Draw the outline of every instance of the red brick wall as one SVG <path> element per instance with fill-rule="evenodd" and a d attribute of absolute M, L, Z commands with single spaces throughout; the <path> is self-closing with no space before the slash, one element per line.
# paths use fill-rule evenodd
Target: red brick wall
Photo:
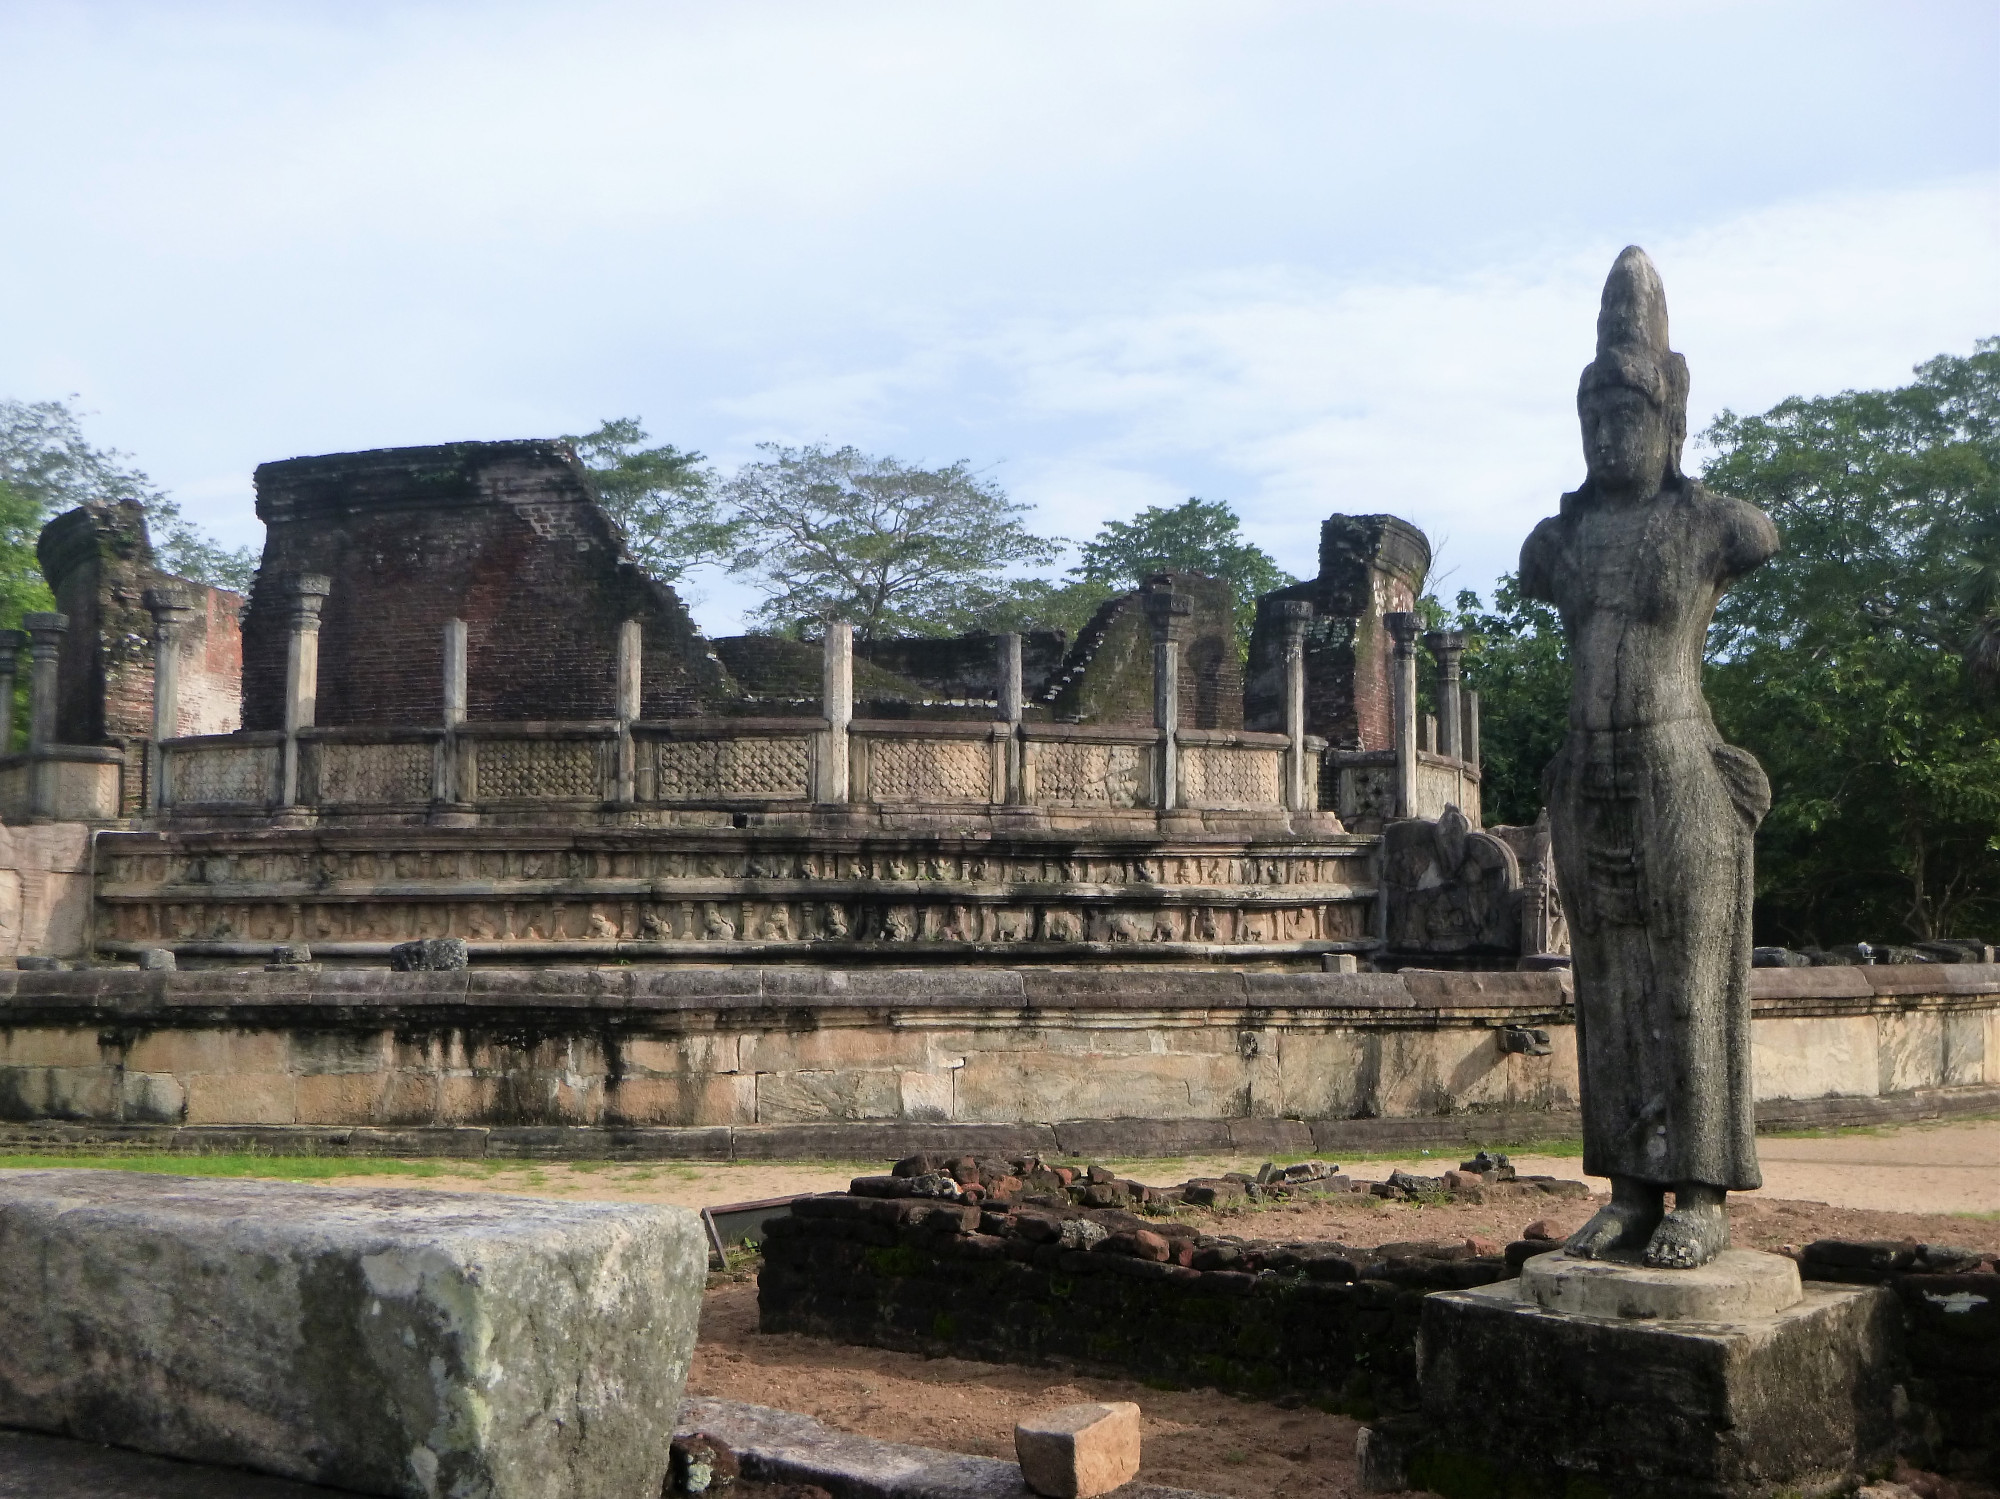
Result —
<path fill-rule="evenodd" d="M 1057 720 L 1107 725 L 1153 725 L 1153 635 L 1138 590 L 1107 602 L 1080 633 L 1064 664 L 1034 692 Z M 1175 591 L 1190 596 L 1194 609 L 1187 622 L 1180 677 L 1179 724 L 1183 728 L 1234 729 L 1243 728 L 1243 671 L 1237 654 L 1232 597 L 1226 584 L 1197 574 L 1171 572 Z"/>
<path fill-rule="evenodd" d="M 1385 749 L 1393 747 L 1393 638 L 1382 623 L 1383 613 L 1410 611 L 1431 559 L 1427 540 L 1418 529 L 1395 517 L 1333 515 L 1323 522 L 1318 577 L 1264 596 L 1264 601 L 1303 598 L 1315 606 L 1305 643 L 1307 731 L 1342 749 Z M 1261 607 L 1250 648 L 1245 697 L 1245 726 L 1262 731 L 1283 731 L 1282 631 Z"/>
<path fill-rule="evenodd" d="M 321 615 L 316 722 L 325 726 L 435 724 L 442 714 L 442 631 L 451 617 L 468 625 L 468 717 L 488 721 L 606 718 L 613 714 L 616 637 L 620 622 L 637 617 L 644 629 L 642 716 L 684 716 L 736 693 L 725 672 L 705 649 L 675 593 L 626 561 L 616 534 L 568 446 L 554 441 L 517 441 L 375 451 L 265 463 L 256 472 L 258 510 L 268 536 L 244 631 L 245 728 L 282 728 L 286 627 L 278 580 L 285 572 L 321 572 L 333 581 Z"/>
<path fill-rule="evenodd" d="M 81 506 L 47 523 L 38 542 L 38 556 L 60 611 L 71 618 L 59 659 L 57 739 L 70 744 L 136 746 L 152 737 L 153 620 L 143 601 L 147 588 L 176 585 L 195 609 L 181 627 L 179 643 L 178 733 L 226 733 L 240 725 L 241 638 L 238 623 L 241 595 L 177 578 L 157 568 L 140 504 L 127 502 Z M 135 752 L 127 756 L 125 798 L 128 808 L 137 805 L 142 792 L 143 756 Z"/>

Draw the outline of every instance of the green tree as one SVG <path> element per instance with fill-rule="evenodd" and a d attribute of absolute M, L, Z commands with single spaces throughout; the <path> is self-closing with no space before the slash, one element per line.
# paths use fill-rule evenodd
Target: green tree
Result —
<path fill-rule="evenodd" d="M 1502 577 L 1490 611 L 1475 591 L 1460 591 L 1454 614 L 1433 622 L 1466 632 L 1468 646 L 1462 659 L 1463 687 L 1480 694 L 1481 799 L 1484 821 L 1489 824 L 1532 824 L 1543 806 L 1540 776 L 1563 742 L 1567 728 L 1571 674 L 1560 620 L 1552 606 L 1522 598 L 1513 573 Z"/>
<path fill-rule="evenodd" d="M 566 437 L 590 474 L 604 508 L 622 528 L 631 559 L 663 581 L 676 582 L 691 566 L 728 559 L 735 530 L 721 515 L 716 496 L 716 478 L 701 453 L 665 445 L 645 447 L 648 435 L 637 417 L 608 419 L 591 433 Z"/>
<path fill-rule="evenodd" d="M 150 538 L 160 567 L 174 575 L 246 593 L 258 559 L 249 548 L 224 548 L 185 519 L 177 503 L 115 449 L 97 449 L 86 440 L 76 414 L 63 401 L 26 402 L 0 398 L 0 477 L 35 513 L 23 523 L 38 534 L 40 526 L 53 516 L 89 502 L 135 500 L 145 508 Z"/>
<path fill-rule="evenodd" d="M 974 473 L 965 461 L 930 470 L 845 447 L 762 445 L 763 460 L 743 467 L 722 488 L 739 535 L 731 570 L 757 576 L 768 597 L 757 616 L 769 629 L 797 635 L 828 618 L 849 619 L 863 640 L 897 633 L 948 634 L 959 624 L 969 603 L 997 601 L 1006 592 L 1002 572 L 1012 564 L 1047 564 L 1057 556 L 1058 544 L 1028 532 L 1019 521 L 1027 508 L 1010 500 L 998 485 Z"/>
<path fill-rule="evenodd" d="M 1298 581 L 1283 571 L 1269 555 L 1242 537 L 1239 517 L 1228 504 L 1191 497 L 1179 505 L 1147 507 L 1130 521 L 1108 521 L 1082 549 L 1079 565 L 1070 571 L 1079 582 L 1104 589 L 1102 597 L 1137 585 L 1149 574 L 1164 570 L 1192 571 L 1227 581 L 1233 593 L 1240 650 L 1246 650 L 1259 596 Z"/>
<path fill-rule="evenodd" d="M 1714 453 L 1703 474 L 1710 487 L 1755 502 L 1777 521 L 1784 550 L 1723 600 L 1711 638 L 1707 689 L 1724 735 L 1759 756 L 1773 784 L 1775 802 L 1758 841 L 1758 927 L 1763 940 L 1814 942 L 1974 934 L 2000 925 L 2000 705 L 1991 689 L 2000 535 L 2000 339 L 1980 341 L 1971 357 L 1941 356 L 1918 367 L 1910 386 L 1783 402 L 1759 417 L 1723 412 L 1702 439 Z"/>

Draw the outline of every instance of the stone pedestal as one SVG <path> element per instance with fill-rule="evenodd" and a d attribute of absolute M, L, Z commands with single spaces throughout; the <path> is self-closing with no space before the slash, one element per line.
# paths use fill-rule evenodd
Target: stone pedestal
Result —
<path fill-rule="evenodd" d="M 1529 1262 L 1521 1279 L 1425 1299 L 1419 1347 L 1423 1432 L 1407 1463 L 1408 1482 L 1447 1496 L 1512 1493 L 1600 1496 L 1645 1494 L 1651 1499 L 1728 1499 L 1835 1491 L 1847 1474 L 1887 1459 L 1891 1442 L 1891 1362 L 1896 1325 L 1892 1297 L 1876 1288 L 1798 1283 L 1795 1266 L 1768 1255 L 1732 1251 L 1701 1272 L 1668 1272 L 1546 1255 Z"/>

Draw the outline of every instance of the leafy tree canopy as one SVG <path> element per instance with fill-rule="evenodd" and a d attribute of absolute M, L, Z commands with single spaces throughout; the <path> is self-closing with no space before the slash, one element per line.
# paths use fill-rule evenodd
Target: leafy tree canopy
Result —
<path fill-rule="evenodd" d="M 608 419 L 591 433 L 565 437 L 591 475 L 603 507 L 622 528 L 631 558 L 653 575 L 671 583 L 699 563 L 727 560 L 734 540 L 734 528 L 720 513 L 716 495 L 716 477 L 701 453 L 668 445 L 645 447 L 648 435 L 637 417 Z"/>
<path fill-rule="evenodd" d="M 998 602 L 1006 593 L 1003 570 L 1020 563 L 1047 564 L 1057 556 L 1058 544 L 1028 532 L 1019 520 L 1028 508 L 1010 500 L 998 485 L 974 473 L 965 461 L 930 470 L 845 447 L 762 445 L 763 460 L 745 466 L 722 487 L 739 535 L 731 570 L 757 574 L 768 596 L 758 618 L 773 630 L 801 635 L 828 617 L 850 619 L 863 640 L 894 634 L 949 634 L 959 627 L 969 605 Z"/>
<path fill-rule="evenodd" d="M 1918 367 L 1910 386 L 1783 402 L 1759 417 L 1723 413 L 1702 439 L 1714 452 L 1703 473 L 1709 486 L 1756 503 L 1775 519 L 1784 550 L 1725 597 L 1710 644 L 1709 694 L 1724 735 L 1756 753 L 1774 782 L 1774 805 L 1759 841 L 1759 927 L 1767 938 L 1799 942 L 1971 935 L 2000 927 L 2000 703 L 1993 692 L 2000 585 L 2000 339 L 1984 339 L 1970 357 L 1940 356 Z"/>
<path fill-rule="evenodd" d="M 31 512 L 18 523 L 27 533 L 28 560 L 39 576 L 32 546 L 41 526 L 54 516 L 89 502 L 138 501 L 146 511 L 149 534 L 159 565 L 171 574 L 246 593 L 258 559 L 249 548 L 225 548 L 187 522 L 176 502 L 116 450 L 95 448 L 83 435 L 76 413 L 61 401 L 26 402 L 0 398 L 0 479 Z M 0 526 L 12 537 L 12 514 Z"/>
<path fill-rule="evenodd" d="M 1234 597 L 1239 646 L 1247 645 L 1259 596 L 1295 582 L 1268 554 L 1242 537 L 1239 517 L 1228 504 L 1191 497 L 1179 505 L 1147 507 L 1130 521 L 1109 521 L 1082 550 L 1080 562 L 1070 573 L 1081 583 L 1102 587 L 1105 595 L 1135 586 L 1151 573 L 1169 569 L 1195 572 L 1227 581 Z"/>

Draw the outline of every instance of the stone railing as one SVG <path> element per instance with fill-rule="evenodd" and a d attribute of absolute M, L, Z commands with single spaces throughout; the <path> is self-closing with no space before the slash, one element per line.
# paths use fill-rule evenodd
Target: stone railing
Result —
<path fill-rule="evenodd" d="M 1159 809 L 1163 731 L 1148 728 L 910 720 L 854 721 L 843 727 L 848 761 L 845 798 L 816 796 L 833 729 L 825 719 L 691 719 L 655 722 L 461 723 L 451 728 L 305 728 L 295 734 L 297 772 L 291 800 L 285 798 L 286 735 L 250 732 L 166 741 L 158 809 L 165 817 L 267 815 L 286 809 L 328 816 L 504 812 L 511 807 L 628 808 L 790 804 L 803 807 L 826 799 L 879 805 L 994 806 L 1021 804 L 1083 809 Z M 1290 742 L 1280 734 L 1177 730 L 1173 806 L 1196 810 L 1282 813 Z M 8 766 L 0 761 L 0 799 L 6 795 Z M 1307 754 L 1318 756 L 1323 743 L 1308 738 Z"/>
<path fill-rule="evenodd" d="M 163 770 L 157 803 L 164 808 L 265 810 L 279 804 L 284 736 L 277 732 L 238 734 L 193 737 L 168 741 L 161 746 Z"/>
<path fill-rule="evenodd" d="M 282 581 L 295 605 L 282 731 L 165 740 L 149 747 L 162 766 L 147 808 L 167 820 L 274 816 L 291 823 L 324 819 L 533 820 L 533 808 L 571 818 L 588 809 L 628 821 L 662 809 L 803 808 L 857 803 L 884 808 L 1032 806 L 1102 812 L 1133 810 L 1283 814 L 1319 811 L 1317 766 L 1326 744 L 1305 734 L 1302 666 L 1297 640 L 1309 609 L 1288 617 L 1286 733 L 1216 731 L 1181 726 L 1179 676 L 1189 602 L 1158 579 L 1145 596 L 1154 642 L 1155 708 L 1152 724 L 1069 725 L 1025 722 L 1018 636 L 1000 637 L 996 719 L 856 720 L 853 713 L 851 626 L 826 626 L 821 718 L 641 720 L 641 642 L 636 621 L 620 627 L 612 717 L 589 722 L 469 722 L 465 625 L 446 624 L 440 723 L 380 728 L 316 726 L 317 612 L 327 581 L 303 574 Z M 174 722 L 173 704 L 161 698 L 155 721 Z M 172 694 L 171 673 L 155 689 Z"/>

